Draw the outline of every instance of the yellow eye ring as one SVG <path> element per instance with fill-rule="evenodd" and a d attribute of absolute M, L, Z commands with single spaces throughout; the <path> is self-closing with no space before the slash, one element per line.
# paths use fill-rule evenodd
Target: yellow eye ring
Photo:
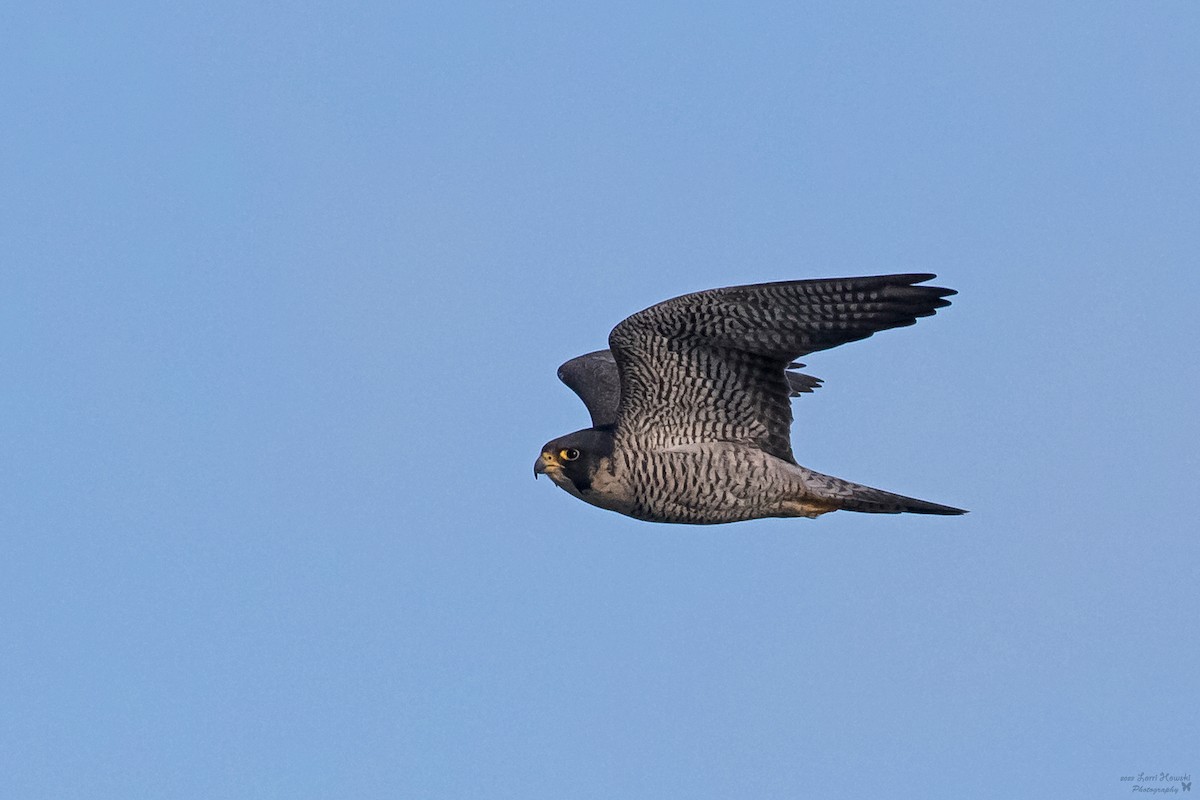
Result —
<path fill-rule="evenodd" d="M 559 451 L 559 457 L 564 461 L 573 461 L 578 459 L 580 455 L 580 451 L 574 448 L 565 448 Z"/>

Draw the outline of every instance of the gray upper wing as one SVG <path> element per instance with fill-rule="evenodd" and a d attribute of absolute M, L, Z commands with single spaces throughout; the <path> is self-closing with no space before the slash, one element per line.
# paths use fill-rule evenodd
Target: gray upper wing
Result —
<path fill-rule="evenodd" d="M 791 461 L 789 394 L 796 389 L 784 372 L 793 358 L 867 337 L 880 330 L 909 325 L 949 304 L 950 289 L 914 285 L 936 277 L 929 273 L 783 282 L 715 289 L 677 297 L 634 314 L 613 328 L 609 342 L 619 374 L 620 399 L 618 429 L 647 437 L 665 446 L 707 441 L 735 441 L 754 444 L 779 457 Z"/>
<path fill-rule="evenodd" d="M 620 399 L 620 380 L 615 360 L 610 350 L 600 350 L 573 358 L 560 366 L 557 373 L 560 380 L 578 395 L 588 409 L 594 428 L 615 423 Z"/>
<path fill-rule="evenodd" d="M 594 428 L 616 423 L 620 399 L 620 377 L 615 359 L 611 351 L 606 349 L 579 356 L 566 362 L 559 367 L 557 373 L 560 380 L 578 395 L 588 409 Z M 785 374 L 790 396 L 813 392 L 823 382 L 820 378 L 794 371 L 804 364 L 791 364 Z"/>

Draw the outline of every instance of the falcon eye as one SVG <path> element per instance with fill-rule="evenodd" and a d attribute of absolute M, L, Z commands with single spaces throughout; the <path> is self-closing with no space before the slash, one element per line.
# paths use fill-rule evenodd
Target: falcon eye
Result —
<path fill-rule="evenodd" d="M 559 451 L 560 458 L 565 461 L 573 461 L 578 459 L 580 455 L 580 450 L 573 448 L 565 448 Z"/>

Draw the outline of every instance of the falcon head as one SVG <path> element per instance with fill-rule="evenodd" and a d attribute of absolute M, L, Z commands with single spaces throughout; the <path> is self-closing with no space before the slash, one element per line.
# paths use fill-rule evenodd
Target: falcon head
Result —
<path fill-rule="evenodd" d="M 594 479 L 603 462 L 612 456 L 613 448 L 613 435 L 610 428 L 589 428 L 560 437 L 545 444 L 534 466 L 534 475 L 546 474 L 560 487 L 577 497 L 588 500 L 584 495 L 592 491 Z"/>

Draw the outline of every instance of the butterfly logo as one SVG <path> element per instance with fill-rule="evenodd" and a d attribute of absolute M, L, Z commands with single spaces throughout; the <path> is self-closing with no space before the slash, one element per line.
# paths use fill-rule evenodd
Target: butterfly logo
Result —
<path fill-rule="evenodd" d="M 1192 786 L 1191 782 L 1181 782 L 1182 790 L 1190 792 Z"/>

